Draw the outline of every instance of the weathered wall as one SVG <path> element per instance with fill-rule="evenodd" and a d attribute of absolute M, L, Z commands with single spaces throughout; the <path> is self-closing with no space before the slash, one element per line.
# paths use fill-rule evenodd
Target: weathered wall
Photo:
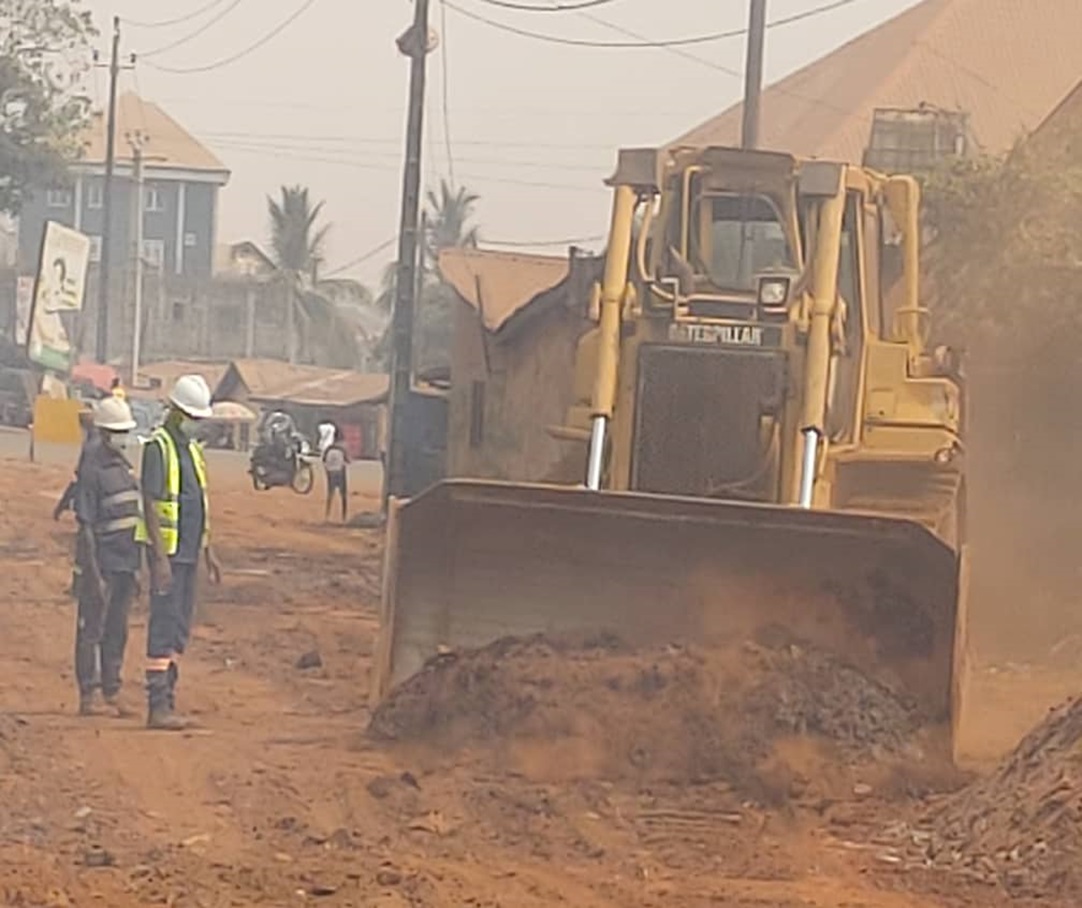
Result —
<path fill-rule="evenodd" d="M 560 305 L 549 307 L 528 327 L 507 338 L 483 332 L 475 310 L 464 304 L 457 305 L 449 425 L 449 475 L 523 481 L 554 480 L 574 483 L 582 474 L 574 447 L 551 437 L 546 427 L 563 423 L 571 400 L 576 342 L 588 324 L 579 313 Z M 475 424 L 475 404 L 481 404 L 481 420 Z"/>
<path fill-rule="evenodd" d="M 190 280 L 148 271 L 143 279 L 142 361 L 186 358 L 224 360 L 242 357 L 285 359 L 288 354 L 288 308 L 282 287 L 253 281 Z M 134 299 L 130 275 L 119 269 L 111 282 L 108 356 L 114 362 L 130 362 L 134 323 Z M 75 327 L 75 339 L 82 350 L 92 352 L 96 349 L 98 300 L 96 268 L 91 270 L 83 312 Z M 14 325 L 16 277 L 14 272 L 0 273 L 0 331 L 10 335 Z"/>

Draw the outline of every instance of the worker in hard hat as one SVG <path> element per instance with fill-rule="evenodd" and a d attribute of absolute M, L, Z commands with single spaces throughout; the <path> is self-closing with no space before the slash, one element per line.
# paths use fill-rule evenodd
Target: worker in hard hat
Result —
<path fill-rule="evenodd" d="M 201 375 L 181 375 L 169 395 L 169 408 L 162 426 L 154 431 L 144 449 L 141 474 L 151 579 L 150 615 L 148 628 L 146 676 L 149 728 L 179 731 L 189 724 L 175 712 L 180 657 L 187 647 L 195 605 L 199 561 L 204 560 L 212 582 L 220 583 L 220 568 L 209 542 L 209 508 L 206 467 L 202 448 L 192 435 L 196 421 L 211 417 L 210 389 Z"/>
<path fill-rule="evenodd" d="M 106 706 L 118 717 L 127 714 L 119 699 L 122 666 L 128 635 L 128 618 L 137 587 L 137 575 L 142 561 L 138 539 L 141 516 L 141 495 L 131 465 L 120 449 L 119 439 L 137 426 L 127 402 L 108 396 L 95 406 L 92 425 L 98 436 L 96 443 L 87 445 L 79 463 L 75 497 L 75 512 L 79 527 L 77 546 L 75 591 L 78 603 L 75 657 L 75 672 L 79 690 L 79 714 L 91 715 L 97 712 L 96 694 L 100 689 Z"/>

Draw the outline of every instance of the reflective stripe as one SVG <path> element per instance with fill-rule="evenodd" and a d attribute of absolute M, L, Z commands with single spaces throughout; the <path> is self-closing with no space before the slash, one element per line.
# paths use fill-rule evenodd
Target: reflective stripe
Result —
<path fill-rule="evenodd" d="M 172 660 L 170 657 L 164 657 L 158 658 L 148 657 L 145 664 L 145 670 L 149 672 L 164 672 L 168 671 Z"/>
<path fill-rule="evenodd" d="M 116 519 L 95 527 L 96 534 L 106 534 L 138 528 L 141 521 L 138 516 L 131 516 Z"/>
<path fill-rule="evenodd" d="M 175 555 L 179 547 L 179 512 L 180 474 L 179 455 L 173 438 L 164 427 L 160 427 L 152 434 L 150 442 L 161 446 L 165 478 L 164 498 L 154 500 L 154 510 L 157 515 L 165 554 L 170 556 Z M 200 549 L 208 544 L 210 527 L 205 460 L 201 446 L 193 440 L 189 442 L 189 451 L 192 457 L 194 470 L 203 493 L 204 523 Z M 148 541 L 148 536 L 145 525 L 140 525 L 137 529 L 137 541 Z"/>
<path fill-rule="evenodd" d="M 133 502 L 140 502 L 141 496 L 138 490 L 131 490 L 116 493 L 102 499 L 101 504 L 104 508 L 112 505 Z"/>

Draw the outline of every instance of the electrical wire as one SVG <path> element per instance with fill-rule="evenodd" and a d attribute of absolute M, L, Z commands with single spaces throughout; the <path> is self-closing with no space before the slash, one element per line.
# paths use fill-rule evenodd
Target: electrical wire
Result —
<path fill-rule="evenodd" d="M 449 103 L 448 68 L 448 45 L 446 7 L 444 0 L 440 0 L 440 7 L 442 42 L 441 49 L 441 82 L 442 108 L 444 135 L 449 176 L 452 187 L 455 187 L 455 164 L 452 148 Z"/>
<path fill-rule="evenodd" d="M 680 47 L 711 43 L 747 34 L 747 27 L 683 38 L 627 42 L 578 39 L 535 32 L 502 23 L 461 7 L 447 0 L 443 0 L 450 9 L 466 17 L 499 30 L 544 42 L 569 46 L 609 49 L 657 49 L 669 47 Z M 766 25 L 768 29 L 796 23 L 860 1 L 856 0 L 833 0 L 833 1 L 796 14 L 771 21 Z"/>
<path fill-rule="evenodd" d="M 227 6 L 195 30 L 181 37 L 170 43 L 150 51 L 139 54 L 142 59 L 151 58 L 166 53 L 188 43 L 206 32 L 220 21 L 239 5 L 244 0 L 233 0 Z"/>
<path fill-rule="evenodd" d="M 698 56 L 678 47 L 662 47 L 666 52 L 701 64 L 734 77 L 742 81 L 745 74 L 740 70 Z M 776 83 L 770 86 L 770 91 L 844 114 L 850 114 L 850 110 L 825 100 L 800 93 L 787 88 L 782 83 Z M 580 16 L 626 36 L 642 40 L 648 40 L 643 35 L 589 13 L 579 13 Z M 789 20 L 778 20 L 774 25 L 787 24 Z M 811 11 L 807 11 L 801 15 L 806 17 Z"/>
<path fill-rule="evenodd" d="M 175 26 L 190 21 L 219 5 L 225 0 L 210 0 L 212 1 L 187 14 L 172 19 L 153 22 L 143 22 L 122 18 L 123 23 L 137 28 L 152 29 Z"/>
<path fill-rule="evenodd" d="M 381 172 L 396 172 L 400 169 L 391 163 L 384 164 L 339 158 L 330 158 L 302 153 L 296 153 L 291 150 L 264 146 L 243 145 L 244 144 L 224 144 L 220 146 L 242 153 L 293 159 L 309 163 L 320 163 Z M 479 183 L 492 183 L 586 193 L 608 192 L 607 188 L 599 182 L 594 186 L 543 181 L 524 180 L 478 173 L 459 174 L 471 181 Z"/>
<path fill-rule="evenodd" d="M 325 273 L 324 278 L 332 277 L 357 266 L 369 260 L 394 244 L 399 239 L 397 234 L 392 237 L 344 264 L 333 269 Z"/>
<path fill-rule="evenodd" d="M 401 146 L 401 138 L 376 138 L 351 135 L 313 135 L 293 133 L 256 133 L 244 131 L 202 131 L 198 134 L 206 139 L 223 140 L 252 140 L 276 143 L 281 141 L 345 143 L 362 145 L 367 144 Z M 495 139 L 476 139 L 474 140 L 456 140 L 457 145 L 493 147 L 568 150 L 601 150 L 612 152 L 616 146 L 611 143 L 551 143 L 527 141 L 503 141 Z"/>
<path fill-rule="evenodd" d="M 194 67 L 184 68 L 168 67 L 153 63 L 147 63 L 154 69 L 171 74 L 195 74 L 209 72 L 231 64 L 245 57 L 264 46 L 280 34 L 316 3 L 318 0 L 307 0 L 292 14 L 260 39 L 242 50 L 212 63 Z"/>
<path fill-rule="evenodd" d="M 272 152 L 276 150 L 298 154 L 313 153 L 325 161 L 329 159 L 342 164 L 371 163 L 365 159 L 385 159 L 391 162 L 401 161 L 401 154 L 393 151 L 374 151 L 364 150 L 354 154 L 350 149 L 321 147 L 278 142 L 271 143 L 227 139 L 215 142 L 219 147 Z M 566 163 L 547 161 L 484 157 L 465 157 L 460 159 L 463 163 L 490 166 L 526 167 L 569 172 L 581 172 L 600 175 L 606 172 L 606 167 L 593 164 Z M 327 155 L 337 156 L 328 159 Z"/>
<path fill-rule="evenodd" d="M 508 0 L 480 0 L 480 2 L 496 7 L 510 10 L 526 12 L 560 12 L 573 11 L 605 5 L 617 0 L 580 0 L 570 3 L 562 3 L 556 0 L 555 5 L 546 7 L 512 2 Z"/>
<path fill-rule="evenodd" d="M 562 247 L 597 242 L 607 239 L 603 233 L 597 235 L 551 240 L 527 241 L 497 240 L 490 239 L 486 237 L 483 241 L 483 245 L 511 248 L 541 248 Z"/>

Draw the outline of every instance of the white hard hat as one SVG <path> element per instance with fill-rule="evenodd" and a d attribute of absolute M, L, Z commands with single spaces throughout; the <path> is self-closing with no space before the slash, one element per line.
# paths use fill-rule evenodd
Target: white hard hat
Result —
<path fill-rule="evenodd" d="M 177 379 L 169 398 L 171 403 L 191 418 L 207 418 L 212 415 L 211 404 L 211 393 L 206 381 L 200 374 L 187 374 Z"/>
<path fill-rule="evenodd" d="M 135 428 L 137 424 L 132 415 L 130 407 L 124 400 L 117 397 L 109 396 L 98 402 L 94 410 L 93 423 L 95 427 L 114 432 L 125 432 Z"/>

